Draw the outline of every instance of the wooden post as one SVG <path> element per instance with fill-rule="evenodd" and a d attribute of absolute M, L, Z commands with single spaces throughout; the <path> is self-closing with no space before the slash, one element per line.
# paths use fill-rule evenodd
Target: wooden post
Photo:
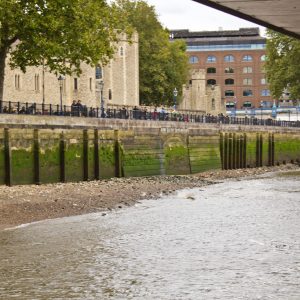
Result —
<path fill-rule="evenodd" d="M 9 130 L 10 129 L 6 128 L 4 130 L 4 151 L 5 169 L 5 184 L 9 186 L 12 186 L 12 177 L 11 158 L 11 154 L 10 137 Z"/>
<path fill-rule="evenodd" d="M 99 164 L 99 136 L 98 129 L 95 129 L 94 132 L 94 175 L 96 180 L 98 180 L 100 179 Z"/>
<path fill-rule="evenodd" d="M 256 167 L 259 167 L 260 157 L 260 146 L 259 135 L 257 132 L 256 137 Z"/>
<path fill-rule="evenodd" d="M 245 132 L 243 136 L 244 137 L 243 142 L 243 168 L 246 168 L 247 166 L 247 137 Z"/>
<path fill-rule="evenodd" d="M 88 181 L 88 133 L 86 129 L 84 130 L 83 131 L 83 179 L 84 181 Z"/>
<path fill-rule="evenodd" d="M 233 169 L 233 150 L 232 152 L 233 148 L 233 136 L 231 132 L 229 135 L 228 149 L 229 147 L 228 151 L 228 155 L 229 159 L 228 157 L 229 162 L 228 163 L 229 169 Z"/>
<path fill-rule="evenodd" d="M 220 150 L 221 166 L 222 170 L 224 170 L 224 135 L 221 131 L 220 134 Z"/>
<path fill-rule="evenodd" d="M 272 133 L 271 138 L 271 165 L 274 166 L 275 164 L 275 160 L 274 162 L 275 158 L 275 144 L 274 137 L 274 133 Z"/>
<path fill-rule="evenodd" d="M 262 134 L 260 134 L 259 139 L 259 147 L 260 145 L 259 152 L 260 153 L 259 166 L 262 167 L 263 165 L 263 138 Z"/>
<path fill-rule="evenodd" d="M 233 133 L 233 148 L 232 152 L 233 150 L 232 157 L 233 161 L 232 162 L 232 168 L 235 169 L 237 168 L 236 159 L 236 153 L 237 153 L 236 149 L 237 151 L 236 146 L 237 142 L 236 141 L 236 133 Z"/>
<path fill-rule="evenodd" d="M 66 146 L 66 142 L 64 138 L 64 133 L 61 133 L 60 140 L 60 180 L 62 183 L 66 182 L 65 169 L 65 156 Z"/>
<path fill-rule="evenodd" d="M 121 149 L 119 139 L 119 132 L 118 130 L 114 130 L 115 144 L 114 150 L 115 154 L 115 176 L 117 177 L 121 177 L 123 176 L 122 171 L 122 164 Z"/>
<path fill-rule="evenodd" d="M 34 180 L 35 184 L 39 185 L 41 184 L 40 179 L 40 144 L 39 135 L 39 131 L 38 129 L 34 129 L 34 144 L 33 148 L 34 160 Z"/>
<path fill-rule="evenodd" d="M 228 170 L 228 133 L 225 133 L 224 148 L 224 169 L 227 170 Z"/>

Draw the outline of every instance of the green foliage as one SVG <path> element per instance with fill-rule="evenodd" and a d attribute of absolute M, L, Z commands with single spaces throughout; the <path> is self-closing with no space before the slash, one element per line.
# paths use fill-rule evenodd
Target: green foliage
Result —
<path fill-rule="evenodd" d="M 182 92 L 182 85 L 186 82 L 189 69 L 185 43 L 181 41 L 169 42 L 169 32 L 164 29 L 158 20 L 154 7 L 149 5 L 143 0 L 134 1 L 128 0 L 116 0 L 118 5 L 123 9 L 124 14 L 127 18 L 128 22 L 135 28 L 139 35 L 139 67 L 140 81 L 140 97 L 141 103 L 147 105 L 152 104 L 157 105 L 161 104 L 170 105 L 173 103 L 173 91 L 175 86 L 179 92 L 178 100 L 180 100 L 180 96 Z"/>
<path fill-rule="evenodd" d="M 300 73 L 299 65 L 300 57 L 300 41 L 298 40 L 270 30 L 267 31 L 268 36 L 267 45 L 267 55 L 266 68 L 267 76 L 270 86 L 273 97 L 279 99 L 281 96 L 284 89 L 287 88 L 290 93 L 292 98 L 296 99 L 300 99 L 300 83 L 299 85 Z"/>
<path fill-rule="evenodd" d="M 5 60 L 8 51 L 11 55 L 11 67 L 20 67 L 25 72 L 27 66 L 37 66 L 44 64 L 48 67 L 51 72 L 64 74 L 81 73 L 80 64 L 82 61 L 92 65 L 99 63 L 99 61 L 106 63 L 113 56 L 115 43 L 120 37 L 120 32 L 124 30 L 126 26 L 120 10 L 115 4 L 109 5 L 103 0 L 39 0 L 29 1 L 8 0 L 4 1 L 0 1 L 0 97 L 2 97 Z"/>

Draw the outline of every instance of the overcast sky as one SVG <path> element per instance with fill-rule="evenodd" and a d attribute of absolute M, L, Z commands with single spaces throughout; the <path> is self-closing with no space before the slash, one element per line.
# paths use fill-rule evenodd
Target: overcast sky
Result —
<path fill-rule="evenodd" d="M 258 27 L 258 25 L 230 15 L 195 2 L 191 0 L 145 0 L 151 5 L 155 6 L 160 22 L 169 29 L 188 29 L 192 31 L 217 30 L 221 28 L 225 30 L 238 29 L 244 27 Z M 259 26 L 261 29 L 261 33 L 263 33 L 263 27 Z"/>

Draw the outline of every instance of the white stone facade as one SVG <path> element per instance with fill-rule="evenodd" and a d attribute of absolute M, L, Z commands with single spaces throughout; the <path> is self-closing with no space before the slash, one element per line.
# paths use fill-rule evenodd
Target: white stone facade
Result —
<path fill-rule="evenodd" d="M 221 91 L 220 86 L 216 85 L 211 86 L 206 84 L 206 74 L 204 69 L 199 69 L 193 70 L 191 72 L 189 84 L 185 85 L 183 88 L 183 99 L 179 106 L 179 109 L 188 110 L 199 111 L 215 115 L 221 113 L 225 113 L 226 111 L 224 101 L 221 97 Z"/>
<path fill-rule="evenodd" d="M 138 38 L 137 33 L 133 35 L 131 44 L 128 42 L 124 33 L 116 48 L 116 52 L 113 59 L 105 66 L 101 70 L 102 75 L 100 79 L 96 79 L 96 68 L 83 63 L 81 67 L 82 71 L 81 77 L 73 76 L 66 76 L 63 81 L 62 94 L 62 101 L 63 105 L 70 106 L 73 100 L 81 100 L 82 104 L 91 107 L 101 107 L 100 92 L 97 88 L 97 81 L 103 81 L 104 85 L 103 90 L 104 106 L 113 105 L 128 105 L 132 106 L 139 105 L 139 67 Z M 8 57 L 5 72 L 3 101 L 36 103 L 41 104 L 43 103 L 56 105 L 60 105 L 60 87 L 58 78 L 55 74 L 48 72 L 46 68 L 42 66 L 36 67 L 28 67 L 25 73 L 18 69 L 11 69 L 8 64 Z"/>

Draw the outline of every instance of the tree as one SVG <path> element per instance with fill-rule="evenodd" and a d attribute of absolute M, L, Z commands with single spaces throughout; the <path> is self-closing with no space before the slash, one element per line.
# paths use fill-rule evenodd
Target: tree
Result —
<path fill-rule="evenodd" d="M 5 64 L 6 57 L 10 55 L 10 65 L 14 68 L 19 67 L 24 73 L 27 66 L 38 66 L 43 64 L 48 67 L 51 72 L 64 74 L 81 73 L 80 66 L 81 61 L 94 65 L 101 61 L 105 64 L 114 54 L 114 42 L 118 41 L 119 34 L 125 27 L 119 8 L 115 5 L 108 6 L 104 0 L 34 0 L 30 1 L 12 0 L 0 1 L 0 100 L 3 100 L 3 91 Z"/>
<path fill-rule="evenodd" d="M 284 90 L 288 89 L 293 99 L 300 99 L 300 70 L 299 66 L 300 56 L 300 41 L 295 39 L 273 31 L 269 30 L 267 32 L 268 39 L 267 42 L 267 59 L 265 69 L 266 67 L 267 78 L 269 82 L 271 91 L 273 97 L 278 99 L 281 97 Z"/>
<path fill-rule="evenodd" d="M 139 64 L 140 86 L 140 100 L 142 104 L 151 105 L 157 105 L 164 104 L 169 105 L 173 103 L 173 91 L 176 86 L 180 96 L 182 90 L 182 85 L 186 82 L 189 68 L 187 56 L 185 50 L 186 50 L 185 43 L 181 41 L 169 42 L 169 32 L 163 28 L 157 17 L 154 7 L 148 5 L 145 1 L 141 0 L 134 1 L 128 0 L 117 0 L 118 5 L 122 8 L 124 14 L 129 22 L 139 34 Z"/>

